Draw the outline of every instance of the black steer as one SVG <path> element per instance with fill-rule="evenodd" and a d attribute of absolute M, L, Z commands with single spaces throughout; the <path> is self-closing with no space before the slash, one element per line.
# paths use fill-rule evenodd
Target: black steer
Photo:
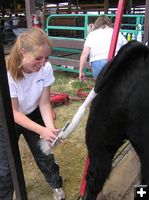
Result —
<path fill-rule="evenodd" d="M 134 148 L 140 159 L 141 165 L 141 184 L 149 184 L 149 48 L 140 43 L 135 41 L 131 41 L 122 47 L 114 58 L 107 63 L 99 75 L 95 87 L 95 92 L 98 94 L 92 102 L 86 128 L 86 141 L 90 163 L 88 169 L 86 177 L 87 185 L 86 189 L 87 191 L 87 196 L 86 200 L 96 200 L 97 195 L 101 191 L 106 180 L 111 170 L 112 160 L 119 147 L 123 144 L 125 139 L 129 140 Z"/>

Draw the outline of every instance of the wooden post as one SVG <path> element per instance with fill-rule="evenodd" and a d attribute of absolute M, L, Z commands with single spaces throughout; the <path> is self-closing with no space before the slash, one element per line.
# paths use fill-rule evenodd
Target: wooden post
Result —
<path fill-rule="evenodd" d="M 33 16 L 35 13 L 35 0 L 25 0 L 26 14 L 27 24 L 27 28 L 31 28 L 33 25 L 32 24 L 32 20 Z"/>
<path fill-rule="evenodd" d="M 145 45 L 147 41 L 149 44 L 149 0 L 146 0 L 145 12 L 145 16 L 144 29 L 144 35 L 143 42 Z"/>
<path fill-rule="evenodd" d="M 104 0 L 104 10 L 105 14 L 108 14 L 109 4 L 109 0 Z"/>
<path fill-rule="evenodd" d="M 128 14 L 131 14 L 132 2 L 132 0 L 129 0 L 128 3 Z"/>
<path fill-rule="evenodd" d="M 67 14 L 71 14 L 71 0 L 68 0 L 68 9 Z"/>
<path fill-rule="evenodd" d="M 4 52 L 2 45 L 0 41 L 0 66 L 1 70 L 0 77 L 0 116 L 4 133 L 9 162 L 9 164 L 12 176 L 14 188 L 15 189 L 16 197 L 17 200 L 27 200 L 27 195 L 26 190 L 23 173 L 21 161 L 20 157 L 20 153 L 19 151 L 17 138 L 14 125 L 14 122 L 12 110 L 10 98 L 9 89 L 7 78 L 7 75 L 5 63 Z"/>

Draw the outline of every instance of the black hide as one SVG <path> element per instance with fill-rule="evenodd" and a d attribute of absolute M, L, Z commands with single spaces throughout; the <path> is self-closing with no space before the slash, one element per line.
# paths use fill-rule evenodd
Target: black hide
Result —
<path fill-rule="evenodd" d="M 95 86 L 95 90 L 98 94 L 92 102 L 86 128 L 86 141 L 88 152 L 90 162 L 86 177 L 87 183 L 87 200 L 95 200 L 98 194 L 101 190 L 111 170 L 112 160 L 117 150 L 123 143 L 125 139 L 128 139 L 132 144 L 140 159 L 141 165 L 142 184 L 149 184 L 149 48 L 140 43 L 135 41 L 132 41 L 123 46 L 113 60 L 107 63 L 99 75 Z"/>

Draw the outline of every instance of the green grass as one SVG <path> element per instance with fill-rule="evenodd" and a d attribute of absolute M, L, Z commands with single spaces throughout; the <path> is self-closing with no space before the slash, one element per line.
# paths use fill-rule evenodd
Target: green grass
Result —
<path fill-rule="evenodd" d="M 79 79 L 78 74 L 71 73 L 67 72 L 56 71 L 55 70 L 54 75 L 56 79 L 54 84 L 51 89 L 51 90 L 55 92 L 55 91 L 58 92 L 66 92 L 70 95 L 74 96 L 76 95 L 76 91 L 81 87 L 85 88 L 89 86 L 94 86 L 94 82 L 92 78 L 88 78 L 84 81 L 81 84 L 81 81 Z M 90 90 L 86 91 L 89 92 L 89 91 Z"/>

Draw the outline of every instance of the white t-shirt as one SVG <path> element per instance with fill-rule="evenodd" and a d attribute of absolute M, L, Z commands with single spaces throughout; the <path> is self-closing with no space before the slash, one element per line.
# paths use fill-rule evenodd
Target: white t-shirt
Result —
<path fill-rule="evenodd" d="M 51 64 L 48 62 L 47 62 L 44 67 L 41 68 L 38 72 L 34 72 L 29 74 L 23 72 L 25 78 L 15 81 L 12 77 L 8 71 L 8 81 L 9 85 L 10 93 L 11 98 L 18 98 L 19 108 L 20 111 L 25 114 L 29 114 L 35 110 L 38 106 L 39 104 L 39 100 L 42 94 L 43 90 L 43 88 L 52 85 L 55 80 L 54 76 L 53 75 L 53 70 Z"/>
<path fill-rule="evenodd" d="M 103 28 L 105 29 L 100 28 L 89 33 L 84 44 L 84 46 L 86 46 L 90 48 L 90 62 L 92 62 L 96 60 L 107 59 L 110 47 L 112 35 L 113 33 L 113 29 L 109 27 Z M 124 36 L 120 33 L 119 34 L 117 43 L 116 52 L 116 54 L 120 47 L 127 43 L 127 41 Z"/>

